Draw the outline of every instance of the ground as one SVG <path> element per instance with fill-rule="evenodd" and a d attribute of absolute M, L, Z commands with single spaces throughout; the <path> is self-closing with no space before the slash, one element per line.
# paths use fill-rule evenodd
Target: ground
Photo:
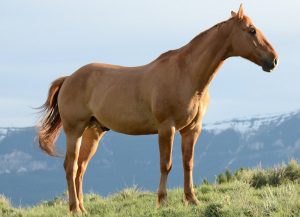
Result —
<path fill-rule="evenodd" d="M 252 187 L 248 184 L 241 181 L 232 181 L 232 182 L 221 184 L 206 184 L 196 187 L 196 193 L 200 202 L 200 206 L 184 206 L 182 202 L 183 194 L 182 189 L 173 189 L 169 191 L 169 198 L 168 202 L 164 207 L 157 209 L 155 205 L 156 197 L 155 193 L 141 191 L 136 188 L 130 188 L 105 198 L 95 194 L 86 194 L 85 201 L 87 212 L 89 213 L 83 216 L 127 217 L 131 216 L 142 217 L 158 216 L 179 217 L 185 216 L 202 217 L 219 217 L 223 216 L 234 217 L 249 216 L 253 217 L 270 216 L 274 217 L 293 216 L 300 216 L 300 185 L 291 183 L 284 184 L 277 187 L 264 186 L 258 189 Z M 66 196 L 62 196 L 48 202 L 43 202 L 35 206 L 27 208 L 15 208 L 11 207 L 8 200 L 3 197 L 0 200 L 0 216 L 30 216 L 35 217 L 39 216 L 43 217 L 52 216 L 68 216 Z"/>

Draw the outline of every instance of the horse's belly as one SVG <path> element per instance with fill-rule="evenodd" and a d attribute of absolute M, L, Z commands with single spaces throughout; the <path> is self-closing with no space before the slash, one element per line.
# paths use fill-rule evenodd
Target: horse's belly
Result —
<path fill-rule="evenodd" d="M 135 135 L 156 134 L 157 132 L 157 124 L 154 117 L 150 112 L 140 111 L 140 109 L 124 109 L 126 108 L 120 109 L 113 108 L 109 109 L 103 109 L 95 115 L 97 119 L 103 126 L 117 132 L 131 135 Z"/>
<path fill-rule="evenodd" d="M 113 126 L 113 127 L 109 129 L 112 129 L 114 131 L 125 134 L 132 135 L 142 135 L 157 134 L 158 132 L 157 127 L 154 126 L 150 124 L 140 124 L 136 123 L 132 125 L 128 124 L 124 124 L 121 128 L 120 125 Z"/>

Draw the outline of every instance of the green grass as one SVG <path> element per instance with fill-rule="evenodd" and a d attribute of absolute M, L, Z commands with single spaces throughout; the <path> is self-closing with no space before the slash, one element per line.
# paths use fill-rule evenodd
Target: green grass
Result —
<path fill-rule="evenodd" d="M 243 182 L 248 183 L 254 188 L 258 188 L 269 185 L 270 186 L 278 186 L 282 184 L 289 183 L 300 183 L 300 165 L 295 159 L 291 159 L 287 165 L 284 164 L 267 169 L 263 169 L 259 167 L 252 169 L 244 169 L 242 168 L 236 171 L 232 175 L 229 170 L 226 170 L 225 173 L 222 173 L 217 176 L 216 181 L 219 184 L 231 182 L 235 180 L 238 180 Z"/>
<path fill-rule="evenodd" d="M 145 192 L 141 191 L 136 188 L 129 188 L 105 198 L 95 194 L 87 194 L 85 197 L 85 206 L 88 212 L 85 216 L 122 217 L 128 217 L 132 216 L 141 217 L 180 217 L 184 216 L 199 217 L 263 217 L 267 216 L 274 217 L 300 217 L 300 185 L 298 179 L 300 168 L 297 162 L 291 161 L 288 165 L 284 165 L 265 170 L 258 168 L 250 170 L 241 170 L 237 171 L 232 175 L 227 171 L 222 179 L 222 183 L 210 184 L 205 184 L 195 187 L 196 194 L 200 202 L 199 206 L 184 206 L 182 202 L 183 194 L 183 189 L 173 189 L 168 191 L 168 201 L 166 205 L 158 209 L 156 207 L 156 194 L 153 192 Z M 0 196 L 0 216 L 48 217 L 53 216 L 65 216 L 70 215 L 67 210 L 67 203 L 66 196 L 64 195 L 47 202 L 42 202 L 35 206 L 27 208 L 14 208 L 6 198 Z M 263 183 L 258 187 L 257 182 Z"/>

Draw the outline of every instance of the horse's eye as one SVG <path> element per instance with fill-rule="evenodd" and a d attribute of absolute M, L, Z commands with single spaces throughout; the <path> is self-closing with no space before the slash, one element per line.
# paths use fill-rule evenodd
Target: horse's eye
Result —
<path fill-rule="evenodd" d="M 249 32 L 251 35 L 255 35 L 256 33 L 256 29 L 252 27 L 251 27 L 249 31 Z"/>

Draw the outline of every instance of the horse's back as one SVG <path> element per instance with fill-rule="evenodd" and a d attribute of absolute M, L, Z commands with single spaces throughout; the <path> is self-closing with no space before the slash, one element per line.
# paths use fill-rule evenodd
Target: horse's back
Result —
<path fill-rule="evenodd" d="M 69 119 L 74 119 L 87 120 L 94 116 L 98 120 L 101 125 L 119 132 L 130 134 L 140 134 L 157 133 L 155 120 L 151 111 L 149 92 L 143 84 L 143 81 L 145 69 L 142 67 L 127 67 L 105 64 L 93 63 L 82 67 L 72 74 L 66 81 L 61 90 L 59 101 L 60 112 Z"/>

